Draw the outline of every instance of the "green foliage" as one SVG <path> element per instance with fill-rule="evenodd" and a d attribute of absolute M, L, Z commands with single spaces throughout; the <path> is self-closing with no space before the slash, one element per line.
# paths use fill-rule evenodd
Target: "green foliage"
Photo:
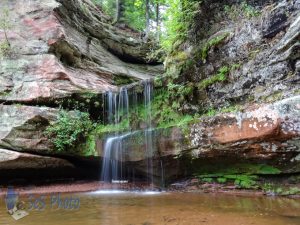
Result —
<path fill-rule="evenodd" d="M 141 0 L 135 0 L 133 1 L 125 1 L 125 23 L 139 31 L 143 31 L 145 29 L 146 19 L 145 14 L 145 10 L 146 6 L 145 5 L 145 1 Z"/>
<path fill-rule="evenodd" d="M 266 193 L 270 195 L 278 195 L 282 196 L 295 195 L 299 195 L 300 193 L 300 188 L 298 187 L 284 187 L 286 186 L 270 183 L 264 183 L 261 188 Z"/>
<path fill-rule="evenodd" d="M 80 7 L 82 11 L 83 11 L 85 15 L 89 16 L 89 12 L 88 7 L 85 3 L 86 2 L 80 2 Z"/>
<path fill-rule="evenodd" d="M 208 55 L 208 51 L 214 46 L 218 45 L 226 39 L 229 35 L 229 33 L 225 33 L 212 39 L 207 42 L 204 46 L 201 51 L 201 58 L 204 62 L 205 61 Z"/>
<path fill-rule="evenodd" d="M 227 178 L 225 177 L 218 177 L 217 180 L 218 183 L 226 183 L 227 182 Z"/>
<path fill-rule="evenodd" d="M 118 86 L 127 85 L 137 81 L 135 78 L 130 77 L 123 75 L 116 75 L 118 76 L 114 76 L 113 81 L 114 79 L 114 84 Z"/>
<path fill-rule="evenodd" d="M 165 15 L 166 19 L 165 25 L 166 29 L 167 29 L 165 33 L 162 37 L 162 45 L 165 50 L 170 53 L 173 48 L 176 42 L 180 43 L 186 39 L 188 35 L 188 32 L 192 24 L 193 20 L 195 16 L 198 12 L 199 6 L 202 1 L 196 0 L 169 0 L 168 3 L 169 7 Z"/>
<path fill-rule="evenodd" d="M 94 4 L 98 5 L 102 7 L 103 11 L 112 17 L 116 14 L 116 1 L 114 0 L 91 0 L 95 3 Z"/>
<path fill-rule="evenodd" d="M 80 153 L 85 156 L 95 156 L 96 154 L 96 138 L 93 132 L 91 132 L 91 134 L 87 136 L 86 141 L 82 143 L 80 143 L 76 149 L 80 150 Z"/>
<path fill-rule="evenodd" d="M 11 48 L 10 43 L 8 39 L 7 33 L 9 29 L 11 29 L 12 26 L 10 21 L 9 18 L 9 9 L 5 7 L 0 11 L 0 30 L 2 30 L 4 31 L 5 39 L 1 41 L 0 42 L 0 58 L 9 56 L 11 52 Z"/>
<path fill-rule="evenodd" d="M 232 65 L 231 66 L 231 70 L 236 70 L 240 68 L 241 66 L 241 64 L 237 63 Z"/>
<path fill-rule="evenodd" d="M 190 95 L 194 88 L 190 85 L 181 85 L 170 83 L 169 82 L 167 90 L 161 90 L 157 92 L 152 103 L 152 114 L 154 117 L 158 127 L 168 127 L 177 125 L 178 126 L 182 126 L 196 119 L 189 115 L 184 115 L 179 112 L 180 110 L 181 104 L 183 104 L 185 100 L 185 96 Z"/>
<path fill-rule="evenodd" d="M 202 177 L 204 178 L 200 178 L 202 182 L 211 183 L 215 180 L 214 179 L 210 177 Z"/>
<path fill-rule="evenodd" d="M 248 18 L 256 17 L 256 16 L 260 15 L 259 11 L 257 10 L 252 6 L 247 4 L 248 3 L 244 1 L 243 3 L 242 1 L 241 7 L 244 12 L 244 15 Z"/>
<path fill-rule="evenodd" d="M 1 42 L 0 43 L 0 58 L 9 56 L 11 51 L 11 48 L 9 43 L 5 40 Z"/>
<path fill-rule="evenodd" d="M 123 119 L 120 123 L 116 124 L 111 124 L 105 125 L 101 124 L 96 126 L 95 133 L 100 135 L 103 134 L 108 133 L 121 132 L 129 129 L 129 120 L 127 119 Z"/>
<path fill-rule="evenodd" d="M 257 182 L 258 176 L 252 175 L 226 175 L 228 176 L 224 176 L 229 179 L 233 179 L 234 180 L 234 184 L 241 188 L 250 189 L 257 189 L 258 187 Z"/>
<path fill-rule="evenodd" d="M 123 22 L 129 26 L 139 31 L 143 31 L 146 27 L 146 19 L 145 15 L 146 9 L 146 2 L 142 0 L 124 0 L 123 3 L 124 18 L 122 18 L 122 22 Z M 94 3 L 101 6 L 104 12 L 112 17 L 115 17 L 116 13 L 116 0 L 93 0 Z M 155 4 L 159 4 L 162 5 L 166 4 L 166 0 L 150 0 L 150 20 L 154 20 L 156 15 L 155 14 L 154 10 L 155 8 Z"/>
<path fill-rule="evenodd" d="M 90 119 L 88 113 L 84 113 L 79 111 L 75 111 L 75 113 L 71 114 L 63 110 L 61 110 L 56 121 L 50 124 L 46 129 L 45 133 L 49 138 L 58 152 L 65 152 L 72 153 L 81 152 L 77 147 L 88 140 L 88 138 L 95 129 L 95 125 Z"/>
<path fill-rule="evenodd" d="M 229 165 L 202 167 L 195 175 L 200 181 L 205 182 L 216 182 L 220 183 L 233 182 L 237 187 L 249 189 L 250 188 L 255 188 L 255 189 L 259 187 L 257 181 L 259 177 L 258 175 L 269 175 L 278 174 L 282 171 L 274 167 L 268 165 L 262 164 L 233 164 Z"/>
<path fill-rule="evenodd" d="M 250 19 L 250 18 L 259 16 L 260 14 L 260 12 L 250 5 L 245 1 L 244 1 L 240 4 L 236 4 L 229 6 L 230 5 L 225 5 L 224 7 L 224 11 L 230 19 L 235 20 L 239 19 L 240 18 L 246 18 Z"/>
<path fill-rule="evenodd" d="M 262 99 L 264 102 L 268 102 L 268 103 L 277 101 L 282 99 L 283 97 L 283 92 L 281 91 L 276 91 L 270 95 L 266 96 L 263 96 Z"/>
<path fill-rule="evenodd" d="M 228 66 L 223 66 L 223 67 L 219 69 L 217 74 L 210 77 L 201 81 L 198 87 L 203 90 L 204 89 L 205 89 L 211 85 L 218 82 L 223 82 L 227 80 L 227 75 L 229 72 L 230 71 Z"/>
<path fill-rule="evenodd" d="M 237 105 L 232 105 L 234 106 L 227 106 L 221 109 L 220 112 L 223 113 L 236 112 L 241 110 L 241 106 Z"/>
<path fill-rule="evenodd" d="M 5 8 L 1 9 L 0 20 L 0 29 L 4 30 L 4 32 L 7 32 L 10 28 L 11 30 L 12 26 L 11 23 L 9 19 L 10 17 L 9 13 L 9 9 L 7 7 L 3 7 Z"/>
<path fill-rule="evenodd" d="M 207 112 L 204 116 L 211 116 L 209 117 L 214 116 L 217 114 L 217 110 L 216 110 L 213 108 L 209 108 Z"/>
<path fill-rule="evenodd" d="M 233 174 L 225 175 L 227 174 L 218 173 L 216 174 L 209 174 L 196 176 L 198 177 L 200 181 L 205 182 L 215 182 L 220 183 L 233 182 L 236 186 L 240 188 L 249 189 L 258 188 L 257 183 L 258 176 L 254 175 Z"/>

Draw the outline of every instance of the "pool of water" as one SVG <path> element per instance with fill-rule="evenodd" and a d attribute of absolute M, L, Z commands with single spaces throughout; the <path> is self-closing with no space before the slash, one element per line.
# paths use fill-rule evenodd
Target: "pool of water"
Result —
<path fill-rule="evenodd" d="M 16 222 L 6 211 L 5 201 L 1 198 L 0 207 L 0 224 L 49 225 L 115 225 L 150 225 L 161 224 L 195 225 L 199 224 L 214 225 L 300 225 L 300 200 L 296 199 L 264 197 L 241 197 L 229 195 L 215 194 L 177 193 L 137 192 L 100 191 L 91 193 L 71 194 L 44 196 L 39 195 L 27 196 L 22 196 L 21 200 L 25 202 L 25 208 L 30 214 Z M 56 203 L 60 202 L 57 199 L 61 202 L 68 202 L 65 207 Z"/>

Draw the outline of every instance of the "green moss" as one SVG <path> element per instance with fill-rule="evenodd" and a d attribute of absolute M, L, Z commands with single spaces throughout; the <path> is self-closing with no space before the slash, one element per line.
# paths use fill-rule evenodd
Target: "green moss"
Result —
<path fill-rule="evenodd" d="M 217 110 L 216 110 L 213 108 L 209 108 L 206 114 L 202 115 L 204 116 L 208 116 L 211 117 L 216 115 L 217 114 Z"/>
<path fill-rule="evenodd" d="M 82 155 L 87 156 L 97 156 L 96 145 L 96 138 L 93 132 L 92 134 L 88 135 L 87 139 L 86 137 L 86 142 L 83 143 L 78 145 L 77 150 L 78 148 L 78 152 L 82 152 Z"/>
<path fill-rule="evenodd" d="M 262 98 L 263 101 L 266 102 L 270 103 L 273 102 L 280 100 L 283 98 L 283 92 L 281 91 L 276 91 L 276 92 L 268 96 Z"/>
<path fill-rule="evenodd" d="M 253 175 L 234 175 L 228 176 L 229 175 L 225 176 L 227 179 L 231 179 L 230 178 L 234 180 L 234 184 L 241 188 L 250 189 L 256 189 L 260 186 L 257 185 L 257 181 L 258 177 Z"/>
<path fill-rule="evenodd" d="M 201 166 L 194 175 L 202 182 L 207 182 L 207 180 L 211 180 L 211 182 L 225 183 L 226 182 L 232 182 L 236 185 L 241 188 L 259 188 L 257 181 L 260 175 L 271 175 L 278 174 L 282 171 L 274 167 L 262 164 L 232 164 L 230 165 L 224 164 L 220 165 L 213 166 L 211 165 Z"/>
<path fill-rule="evenodd" d="M 11 48 L 9 43 L 5 40 L 1 42 L 0 43 L 0 58 L 9 56 L 11 51 Z"/>
<path fill-rule="evenodd" d="M 218 183 L 226 183 L 227 182 L 227 178 L 225 177 L 218 177 L 217 180 Z"/>
<path fill-rule="evenodd" d="M 199 89 L 201 90 L 205 89 L 213 84 L 217 83 L 218 82 L 223 82 L 227 80 L 227 76 L 230 70 L 228 66 L 223 66 L 223 67 L 219 69 L 217 74 L 210 77 L 206 79 L 202 80 L 198 86 Z"/>
<path fill-rule="evenodd" d="M 205 61 L 208 55 L 209 50 L 214 46 L 218 45 L 225 39 L 229 36 L 229 33 L 225 33 L 219 36 L 215 37 L 207 42 L 201 50 L 201 58 L 204 62 Z"/>
<path fill-rule="evenodd" d="M 89 16 L 90 13 L 87 5 L 85 4 L 87 3 L 81 2 L 80 3 L 80 8 L 84 13 L 85 15 Z"/>
<path fill-rule="evenodd" d="M 232 105 L 234 106 L 229 106 L 223 107 L 220 111 L 221 113 L 225 113 L 236 112 L 240 111 L 242 107 L 239 105 Z"/>
<path fill-rule="evenodd" d="M 4 6 L 0 11 L 0 30 L 3 30 L 5 39 L 4 40 L 0 42 L 0 58 L 4 57 L 8 57 L 11 53 L 12 51 L 9 39 L 7 34 L 10 28 L 11 30 L 12 26 L 10 19 L 10 12 L 8 7 Z"/>
<path fill-rule="evenodd" d="M 119 86 L 126 85 L 133 83 L 137 81 L 138 80 L 132 77 L 130 77 L 123 75 L 117 75 L 113 77 L 113 81 L 115 85 Z"/>
<path fill-rule="evenodd" d="M 197 169 L 197 173 L 200 174 L 220 174 L 224 175 L 229 174 L 249 174 L 264 175 L 268 174 L 269 175 L 279 174 L 281 171 L 275 167 L 263 164 L 256 164 L 242 163 L 238 163 L 240 164 L 222 165 L 216 165 L 212 166 L 212 165 L 201 166 L 201 167 Z"/>
<path fill-rule="evenodd" d="M 213 182 L 222 183 L 233 182 L 237 187 L 241 188 L 250 189 L 254 189 L 258 188 L 257 182 L 258 176 L 254 175 L 249 175 L 231 174 L 227 175 L 221 174 L 206 174 L 208 175 L 203 175 L 197 176 L 200 181 L 205 182 Z"/>
<path fill-rule="evenodd" d="M 111 124 L 107 125 L 99 124 L 96 126 L 95 133 L 99 135 L 101 135 L 107 133 L 121 132 L 129 129 L 129 121 L 127 119 L 123 119 L 119 124 Z"/>
<path fill-rule="evenodd" d="M 175 59 L 175 62 L 180 62 L 185 61 L 188 57 L 186 52 L 182 51 L 178 51 L 177 53 L 176 51 L 176 54 L 173 58 L 174 61 Z"/>
<path fill-rule="evenodd" d="M 253 50 L 249 52 L 249 59 L 251 60 L 255 58 L 260 51 L 260 49 L 255 49 L 257 50 Z"/>
<path fill-rule="evenodd" d="M 157 88 L 159 88 L 163 86 L 163 78 L 161 77 L 155 77 L 154 80 L 154 86 Z"/>
<path fill-rule="evenodd" d="M 264 183 L 261 187 L 261 188 L 265 193 L 273 195 L 285 196 L 292 195 L 299 195 L 300 193 L 300 188 L 298 187 L 287 187 L 283 185 L 270 183 Z"/>
<path fill-rule="evenodd" d="M 225 5 L 224 7 L 224 11 L 227 17 L 228 17 L 232 20 L 238 20 L 236 19 L 246 18 L 250 19 L 250 18 L 259 16 L 260 14 L 260 12 L 250 5 L 245 1 L 244 1 L 239 4 L 234 4 L 230 6 L 229 5 Z"/>
<path fill-rule="evenodd" d="M 240 68 L 241 66 L 241 64 L 240 63 L 236 63 L 231 65 L 231 70 L 236 70 Z"/>
<path fill-rule="evenodd" d="M 164 122 L 162 122 L 158 124 L 158 128 L 162 128 L 175 127 L 173 126 L 180 127 L 185 127 L 192 122 L 196 120 L 191 116 L 189 115 L 182 115 L 184 116 L 177 115 L 172 121 Z"/>

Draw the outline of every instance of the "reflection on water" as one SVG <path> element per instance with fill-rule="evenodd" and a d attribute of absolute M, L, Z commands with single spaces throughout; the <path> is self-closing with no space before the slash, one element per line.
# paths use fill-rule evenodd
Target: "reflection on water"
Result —
<path fill-rule="evenodd" d="M 287 225 L 300 225 L 300 199 L 277 198 L 257 197 L 241 197 L 217 194 L 170 193 L 163 193 L 159 194 L 156 192 L 143 193 L 135 192 L 120 192 L 114 193 L 107 191 L 103 191 L 86 194 L 71 194 L 80 198 L 80 210 L 63 210 L 51 209 L 49 204 L 50 196 L 46 200 L 46 208 L 42 211 L 30 211 L 30 215 L 16 222 L 7 214 L 3 199 L 1 199 L 0 206 L 0 224 L 49 225 L 103 225 L 143 225 L 168 224 L 191 225 L 195 224 L 220 225 Z M 66 198 L 71 195 L 62 195 L 62 198 Z M 26 196 L 21 199 L 26 201 Z"/>

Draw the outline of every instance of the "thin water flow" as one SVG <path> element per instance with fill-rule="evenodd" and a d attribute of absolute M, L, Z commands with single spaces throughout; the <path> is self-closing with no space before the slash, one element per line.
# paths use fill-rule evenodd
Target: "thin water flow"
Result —
<path fill-rule="evenodd" d="M 126 125 L 128 132 L 115 132 L 107 137 L 104 143 L 104 152 L 102 164 L 101 181 L 110 182 L 115 182 L 119 181 L 122 182 L 126 179 L 124 166 L 126 147 L 125 149 L 126 141 L 138 132 L 132 131 L 129 125 L 130 113 L 130 109 L 136 107 L 140 104 L 143 105 L 145 112 L 145 122 L 146 126 L 144 130 L 144 147 L 145 145 L 144 153 L 147 160 L 147 165 L 148 183 L 153 184 L 153 162 L 152 158 L 154 150 L 154 142 L 151 109 L 151 103 L 153 96 L 153 86 L 151 80 L 146 80 L 136 84 L 143 88 L 143 97 L 139 100 L 137 92 L 134 87 L 121 87 L 118 93 L 115 93 L 110 91 L 106 93 L 105 98 L 105 114 L 106 120 L 109 125 L 122 126 Z"/>

